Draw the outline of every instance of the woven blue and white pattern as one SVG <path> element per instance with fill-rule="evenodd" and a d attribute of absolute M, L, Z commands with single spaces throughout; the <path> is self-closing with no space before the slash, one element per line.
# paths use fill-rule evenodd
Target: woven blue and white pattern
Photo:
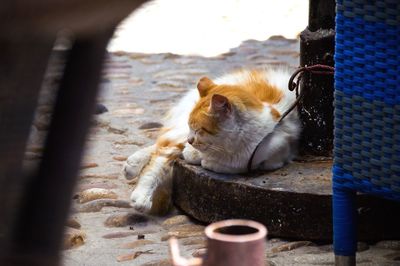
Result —
<path fill-rule="evenodd" d="M 355 256 L 357 242 L 356 227 L 356 191 L 380 196 L 389 199 L 400 201 L 400 46 L 400 0 L 392 0 L 369 1 L 364 0 L 337 0 L 336 25 L 335 70 L 334 158 L 333 173 L 333 215 L 334 249 L 336 255 L 343 256 Z"/>
<path fill-rule="evenodd" d="M 400 0 L 364 1 L 338 0 L 337 4 L 336 27 L 335 72 L 335 114 L 333 188 L 345 188 L 400 201 L 400 31 Z"/>

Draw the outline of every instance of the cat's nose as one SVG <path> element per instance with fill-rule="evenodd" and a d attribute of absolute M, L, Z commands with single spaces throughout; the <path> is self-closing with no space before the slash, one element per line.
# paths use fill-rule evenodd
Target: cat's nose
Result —
<path fill-rule="evenodd" d="M 188 137 L 187 141 L 190 145 L 191 144 L 194 142 L 194 137 Z"/>

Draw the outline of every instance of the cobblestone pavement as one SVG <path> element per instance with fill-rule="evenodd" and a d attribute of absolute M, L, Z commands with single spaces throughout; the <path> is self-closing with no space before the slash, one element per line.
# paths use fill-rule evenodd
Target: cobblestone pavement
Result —
<path fill-rule="evenodd" d="M 95 117 L 79 179 L 79 183 L 73 201 L 73 208 L 68 223 L 63 256 L 64 266 L 79 265 L 169 265 L 168 244 L 167 239 L 171 236 L 178 236 L 185 257 L 201 256 L 206 246 L 203 232 L 204 226 L 190 219 L 179 211 L 174 209 L 167 217 L 153 217 L 135 212 L 129 205 L 129 194 L 136 184 L 127 182 L 121 174 L 122 164 L 131 153 L 154 142 L 162 122 L 162 117 L 170 107 L 174 105 L 188 89 L 194 88 L 199 78 L 205 76 L 214 77 L 234 69 L 283 64 L 294 68 L 299 64 L 298 40 L 287 40 L 280 37 L 274 37 L 264 42 L 248 40 L 226 54 L 211 58 L 165 54 L 145 54 L 115 53 L 109 54 L 102 82 L 102 93 L 98 100 L 110 110 Z M 303 240 L 289 240 L 274 238 L 267 241 L 266 257 L 269 265 L 334 265 L 334 260 L 331 243 L 314 243 Z M 357 260 L 360 265 L 400 265 L 400 241 L 382 241 L 374 244 L 359 243 L 359 252 Z M 51 91 L 44 90 L 45 97 L 41 100 L 26 157 L 28 165 L 37 161 L 40 157 L 40 141 L 45 133 L 50 113 Z M 52 69 L 48 76 L 45 87 L 49 87 L 57 80 L 56 69 Z"/>

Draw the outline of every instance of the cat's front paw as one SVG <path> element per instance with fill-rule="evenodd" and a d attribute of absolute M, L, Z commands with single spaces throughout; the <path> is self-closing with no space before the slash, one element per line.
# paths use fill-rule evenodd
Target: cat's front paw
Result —
<path fill-rule="evenodd" d="M 171 205 L 171 200 L 172 182 L 170 174 L 170 166 L 167 162 L 167 158 L 157 157 L 150 162 L 151 167 L 144 169 L 140 175 L 139 181 L 131 195 L 132 205 L 135 209 L 141 212 L 160 215 L 167 213 Z"/>
<path fill-rule="evenodd" d="M 187 143 L 186 143 L 185 147 L 182 152 L 182 157 L 183 155 L 184 160 L 190 164 L 199 165 L 201 164 L 202 156 L 200 152 L 194 148 L 193 147 L 193 146 Z"/>
<path fill-rule="evenodd" d="M 132 206 L 138 211 L 145 213 L 149 213 L 151 211 L 152 203 L 152 196 L 153 196 L 151 191 L 145 190 L 138 188 L 136 188 L 132 193 L 130 198 L 132 202 Z"/>
<path fill-rule="evenodd" d="M 220 169 L 220 165 L 219 167 L 212 161 L 206 159 L 202 159 L 204 160 L 201 160 L 201 166 L 205 169 L 215 172 L 221 172 Z"/>
<path fill-rule="evenodd" d="M 239 165 L 240 166 L 226 166 L 217 161 L 204 159 L 202 160 L 201 161 L 201 166 L 205 169 L 210 170 L 217 173 L 230 174 L 234 174 L 245 173 L 247 170 L 248 169 L 243 166 Z"/>
<path fill-rule="evenodd" d="M 146 165 L 148 164 L 151 158 L 152 153 L 155 149 L 154 145 L 153 145 L 140 150 L 139 150 L 130 156 L 128 158 L 124 165 L 122 170 L 123 174 L 126 179 L 130 180 L 138 176 Z"/>
<path fill-rule="evenodd" d="M 158 215 L 162 215 L 167 213 L 170 209 L 171 205 L 171 196 L 168 189 L 164 188 L 158 188 L 154 190 L 152 189 L 144 189 L 138 186 L 131 194 L 132 205 L 136 210 L 140 212 Z"/>

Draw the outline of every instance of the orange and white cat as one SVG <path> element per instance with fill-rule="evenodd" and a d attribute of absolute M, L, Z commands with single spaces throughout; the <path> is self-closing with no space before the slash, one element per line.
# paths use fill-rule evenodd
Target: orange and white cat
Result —
<path fill-rule="evenodd" d="M 198 83 L 197 88 L 188 92 L 170 112 L 165 121 L 165 127 L 154 145 L 148 147 L 138 151 L 129 157 L 124 166 L 123 173 L 128 180 L 139 176 L 138 184 L 130 196 L 135 208 L 140 211 L 156 214 L 166 213 L 170 205 L 172 186 L 171 170 L 173 161 L 181 155 L 188 163 L 201 165 L 203 168 L 220 173 L 243 173 L 247 171 L 247 165 L 254 150 L 265 136 L 269 135 L 259 148 L 252 164 L 252 169 L 273 170 L 281 167 L 292 160 L 296 154 L 297 141 L 301 130 L 297 112 L 293 111 L 278 124 L 280 117 L 295 100 L 295 94 L 287 89 L 287 84 L 290 77 L 289 70 L 282 68 L 268 68 L 263 70 L 241 71 L 226 75 L 213 81 L 206 77 L 202 78 Z"/>

